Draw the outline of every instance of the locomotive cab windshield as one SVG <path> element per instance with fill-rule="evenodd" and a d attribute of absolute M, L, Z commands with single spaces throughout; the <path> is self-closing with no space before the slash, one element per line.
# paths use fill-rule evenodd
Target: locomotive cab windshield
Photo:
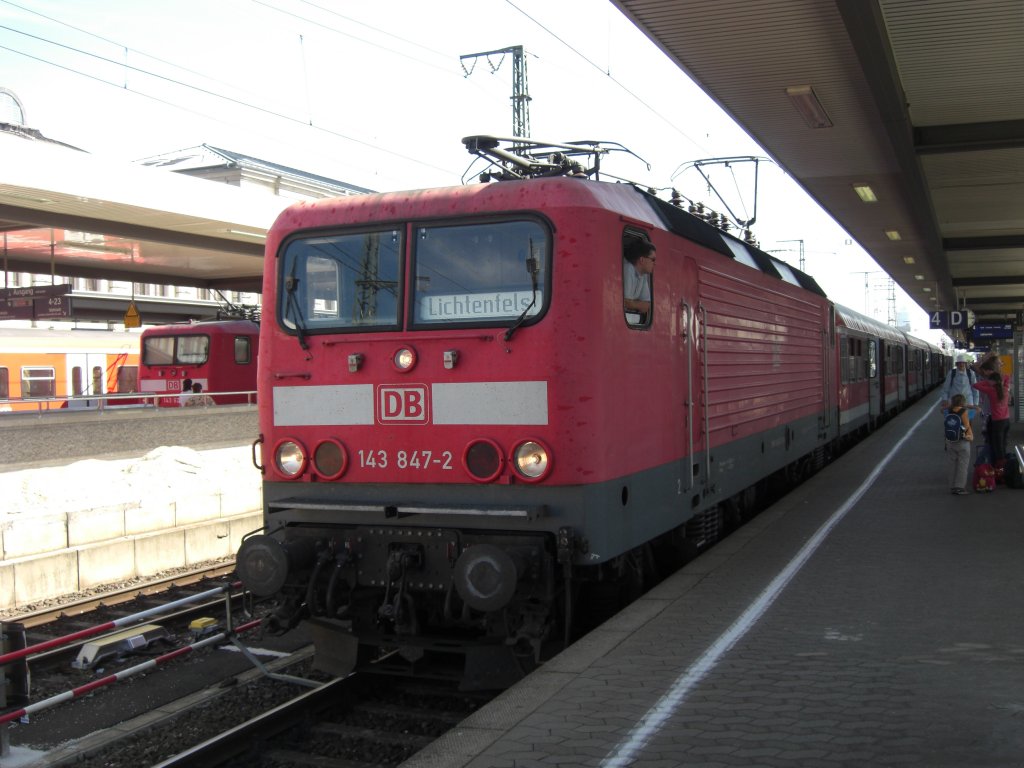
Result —
<path fill-rule="evenodd" d="M 460 326 L 525 325 L 539 318 L 546 306 L 551 240 L 547 225 L 535 220 L 513 220 L 466 224 L 411 226 L 413 273 L 409 316 L 411 328 L 420 329 Z M 279 309 L 281 326 L 301 338 L 307 334 L 402 330 L 403 283 L 406 234 L 401 228 L 297 238 L 283 245 Z"/>

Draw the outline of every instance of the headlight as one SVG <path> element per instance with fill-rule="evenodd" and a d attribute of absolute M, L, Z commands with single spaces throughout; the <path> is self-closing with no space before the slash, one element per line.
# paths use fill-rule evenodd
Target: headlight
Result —
<path fill-rule="evenodd" d="M 319 475 L 325 479 L 332 480 L 339 478 L 344 473 L 347 466 L 347 454 L 343 445 L 335 439 L 329 439 L 321 442 L 316 446 L 312 459 L 314 467 Z"/>
<path fill-rule="evenodd" d="M 540 480 L 549 473 L 551 465 L 551 455 L 547 448 L 537 441 L 529 440 L 519 444 L 515 449 L 513 455 L 513 463 L 518 474 L 524 479 L 532 481 Z"/>
<path fill-rule="evenodd" d="M 304 471 L 307 461 L 306 451 L 300 443 L 290 440 L 284 440 L 277 445 L 275 452 L 275 464 L 281 473 L 289 477 L 296 477 Z"/>
<path fill-rule="evenodd" d="M 398 371 L 405 372 L 412 370 L 416 363 L 417 357 L 415 350 L 410 347 L 404 347 L 397 350 L 394 354 L 392 359 L 395 367 Z"/>
<path fill-rule="evenodd" d="M 473 478 L 479 482 L 490 482 L 497 478 L 501 472 L 503 464 L 502 452 L 496 443 L 490 440 L 482 439 L 472 442 L 467 446 L 463 456 L 464 467 Z"/>

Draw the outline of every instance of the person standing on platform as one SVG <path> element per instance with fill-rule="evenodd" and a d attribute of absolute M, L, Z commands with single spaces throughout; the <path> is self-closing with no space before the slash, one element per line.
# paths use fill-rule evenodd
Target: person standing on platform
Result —
<path fill-rule="evenodd" d="M 949 408 L 954 395 L 961 394 L 965 397 L 965 404 L 969 411 L 969 419 L 974 420 L 979 400 L 979 393 L 971 387 L 977 379 L 976 373 L 971 366 L 974 361 L 972 356 L 967 353 L 961 353 L 956 358 L 955 367 L 945 378 L 940 397 L 940 409 L 945 414 Z"/>
<path fill-rule="evenodd" d="M 178 406 L 183 407 L 187 406 L 189 400 L 192 396 L 192 391 L 193 381 L 189 378 L 187 378 L 182 381 L 182 386 L 181 393 L 178 398 Z"/>
<path fill-rule="evenodd" d="M 194 382 L 192 385 L 192 395 L 184 405 L 191 407 L 211 406 L 216 404 L 211 396 L 203 393 L 203 388 L 201 382 Z"/>
<path fill-rule="evenodd" d="M 1010 379 L 1001 371 L 1001 360 L 995 352 L 990 352 L 976 365 L 982 376 L 971 386 L 988 398 L 990 415 L 986 427 L 986 437 L 989 448 L 991 462 L 995 465 L 1006 457 L 1006 443 L 1009 427 L 1009 409 Z"/>
<path fill-rule="evenodd" d="M 964 395 L 958 393 L 952 396 L 947 417 L 954 415 L 958 416 L 960 420 L 959 429 L 953 434 L 947 426 L 946 435 L 946 450 L 949 462 L 949 478 L 951 493 L 955 495 L 964 495 L 968 493 L 966 488 L 971 465 L 971 447 L 973 439 L 973 434 Z"/>

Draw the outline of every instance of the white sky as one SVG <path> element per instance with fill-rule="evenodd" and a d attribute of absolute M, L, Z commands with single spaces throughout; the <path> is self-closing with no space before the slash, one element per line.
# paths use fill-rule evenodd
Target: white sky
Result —
<path fill-rule="evenodd" d="M 615 175 L 658 188 L 672 187 L 719 210 L 724 208 L 693 169 L 671 178 L 683 164 L 702 158 L 766 154 L 607 0 L 216 0 L 0 0 L 0 85 L 13 91 L 24 104 L 29 127 L 98 155 L 129 161 L 205 143 L 376 190 L 459 184 L 472 159 L 459 140 L 471 134 L 511 135 L 512 57 L 478 59 L 470 77 L 464 74 L 459 56 L 520 45 L 526 49 L 531 135 L 549 142 L 592 139 L 620 142 L 649 163 L 651 168 L 623 153 L 606 160 L 602 168 Z M 887 319 L 885 274 L 778 166 L 762 162 L 754 232 L 762 247 L 798 267 L 798 240 L 804 240 L 807 270 L 838 303 Z M 716 171 L 713 180 L 739 217 L 753 214 L 753 186 L 741 168 Z M 897 308 L 908 313 L 915 333 L 928 339 L 927 316 L 896 287 Z"/>

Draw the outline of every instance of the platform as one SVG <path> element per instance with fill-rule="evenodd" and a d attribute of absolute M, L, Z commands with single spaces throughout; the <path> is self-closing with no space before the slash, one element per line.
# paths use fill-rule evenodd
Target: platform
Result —
<path fill-rule="evenodd" d="M 931 396 L 905 412 L 757 518 L 475 714 L 401 768 L 527 768 L 556 766 L 717 767 L 910 765 L 953 768 L 1024 765 L 1024 491 L 999 487 L 993 494 L 950 495 L 937 400 Z M 1010 440 L 1024 444 L 1024 424 L 1011 425 Z"/>

